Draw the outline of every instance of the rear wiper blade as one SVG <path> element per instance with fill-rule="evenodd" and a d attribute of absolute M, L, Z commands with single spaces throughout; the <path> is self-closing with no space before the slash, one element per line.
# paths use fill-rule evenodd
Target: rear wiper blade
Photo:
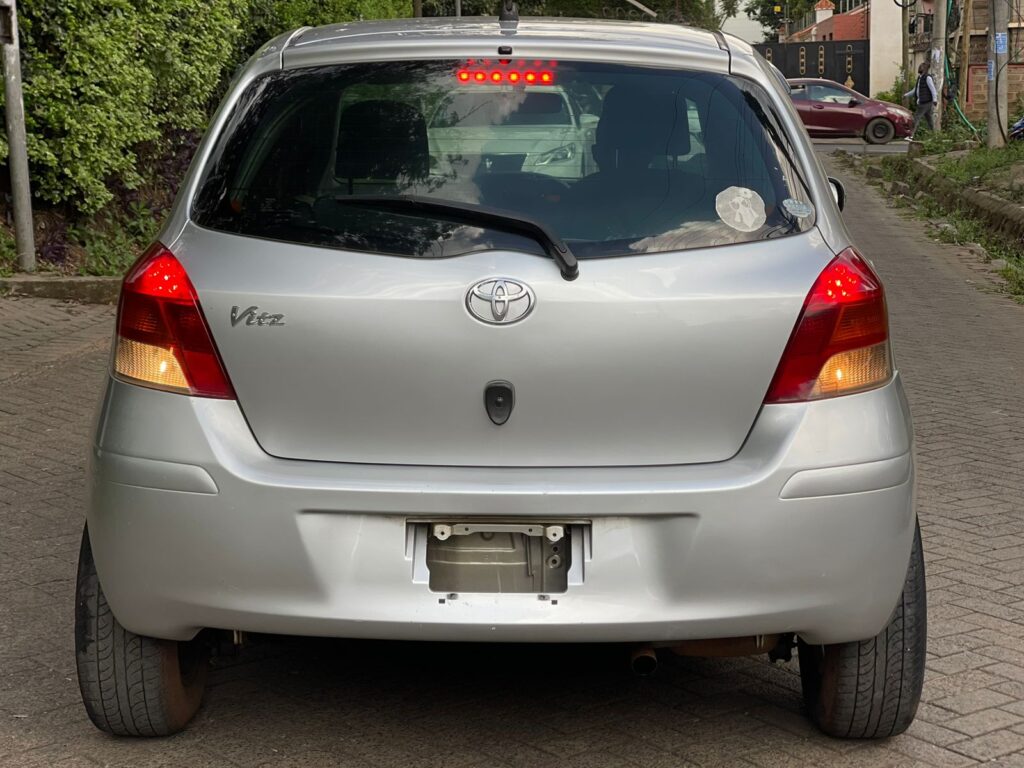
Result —
<path fill-rule="evenodd" d="M 447 220 L 472 225 L 481 225 L 528 236 L 537 241 L 558 265 L 563 278 L 568 281 L 578 278 L 579 271 L 577 259 L 568 246 L 549 226 L 535 219 L 507 210 L 471 204 L 412 195 L 352 195 L 338 194 L 329 197 L 340 204 L 356 206 L 379 210 L 387 210 L 405 214 L 430 216 L 435 215 Z"/>

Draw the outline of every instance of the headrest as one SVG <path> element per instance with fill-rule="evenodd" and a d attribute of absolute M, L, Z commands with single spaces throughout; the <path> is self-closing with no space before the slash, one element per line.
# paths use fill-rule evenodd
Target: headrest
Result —
<path fill-rule="evenodd" d="M 342 111 L 339 126 L 336 175 L 341 178 L 366 178 L 396 180 L 400 177 L 420 180 L 429 173 L 429 153 L 426 122 L 420 110 L 406 103 L 384 100 L 369 100 L 353 104 Z"/>

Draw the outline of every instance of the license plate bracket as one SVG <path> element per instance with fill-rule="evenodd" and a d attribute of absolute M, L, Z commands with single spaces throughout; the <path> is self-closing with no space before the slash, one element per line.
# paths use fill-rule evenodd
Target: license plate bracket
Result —
<path fill-rule="evenodd" d="M 583 579 L 584 546 L 590 525 L 535 521 L 446 521 L 410 523 L 415 582 L 427 582 L 430 591 L 442 593 L 558 594 L 566 592 L 571 584 L 581 584 Z"/>

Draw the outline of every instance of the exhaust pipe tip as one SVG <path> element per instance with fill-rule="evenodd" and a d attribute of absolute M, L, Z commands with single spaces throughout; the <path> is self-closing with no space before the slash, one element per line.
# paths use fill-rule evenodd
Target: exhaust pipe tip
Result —
<path fill-rule="evenodd" d="M 634 674 L 644 677 L 652 675 L 657 670 L 658 664 L 658 659 L 654 648 L 649 646 L 645 646 L 632 650 L 630 658 L 630 667 Z"/>

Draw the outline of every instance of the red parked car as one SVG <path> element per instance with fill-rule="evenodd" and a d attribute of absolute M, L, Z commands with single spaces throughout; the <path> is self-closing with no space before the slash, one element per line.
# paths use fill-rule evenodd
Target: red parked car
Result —
<path fill-rule="evenodd" d="M 792 99 L 810 136 L 819 138 L 840 137 L 864 137 L 869 143 L 882 144 L 896 138 L 903 138 L 910 135 L 913 123 L 913 116 L 910 111 L 897 105 L 871 99 L 836 82 L 824 79 L 801 78 L 788 80 Z"/>

